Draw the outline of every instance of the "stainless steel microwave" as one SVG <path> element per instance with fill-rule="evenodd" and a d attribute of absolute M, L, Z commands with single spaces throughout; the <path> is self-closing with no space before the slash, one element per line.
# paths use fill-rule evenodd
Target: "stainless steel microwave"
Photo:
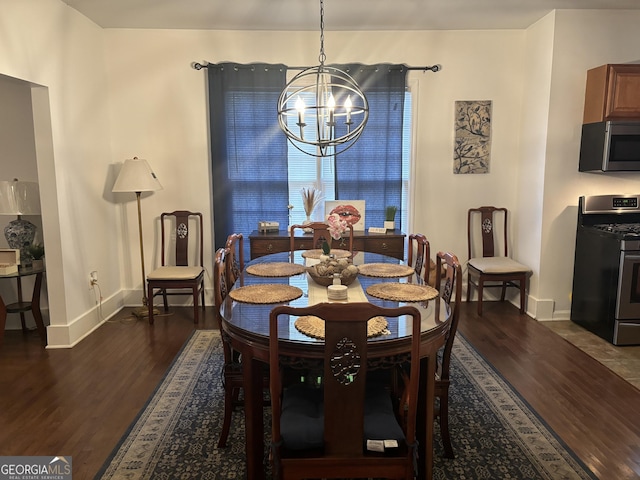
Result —
<path fill-rule="evenodd" d="M 585 124 L 582 128 L 582 133 L 579 164 L 579 170 L 584 172 L 593 171 L 609 172 L 622 171 L 640 171 L 640 121 L 621 120 L 623 121 L 607 121 Z"/>

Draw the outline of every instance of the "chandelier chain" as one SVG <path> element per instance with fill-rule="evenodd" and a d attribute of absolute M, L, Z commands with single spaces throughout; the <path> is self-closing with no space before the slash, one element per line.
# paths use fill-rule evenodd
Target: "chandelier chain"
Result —
<path fill-rule="evenodd" d="M 326 59 L 326 56 L 324 50 L 324 1 L 320 0 L 320 47 L 319 62 L 322 67 Z"/>

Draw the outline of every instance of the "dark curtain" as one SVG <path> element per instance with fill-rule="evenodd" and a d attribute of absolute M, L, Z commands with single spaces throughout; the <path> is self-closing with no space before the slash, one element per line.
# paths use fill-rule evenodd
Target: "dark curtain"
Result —
<path fill-rule="evenodd" d="M 365 228 L 382 225 L 384 221 L 385 207 L 391 205 L 397 206 L 396 228 L 401 229 L 400 216 L 402 185 L 403 118 L 407 68 L 403 65 L 380 64 L 376 65 L 350 64 L 346 65 L 333 65 L 351 75 L 367 98 L 369 105 L 369 117 L 367 125 L 357 142 L 347 150 L 336 157 L 335 165 L 336 179 L 336 199 L 351 200 L 365 200 L 366 215 L 365 220 Z"/>
<path fill-rule="evenodd" d="M 221 63 L 208 65 L 208 79 L 213 199 L 213 223 L 216 249 L 224 246 L 227 236 L 231 233 L 242 233 L 246 238 L 257 226 L 259 220 L 279 221 L 282 226 L 288 224 L 287 142 L 278 125 L 277 104 L 280 93 L 286 85 L 286 65 L 260 64 L 240 65 L 232 63 Z M 245 240 L 245 249 L 249 242 Z"/>

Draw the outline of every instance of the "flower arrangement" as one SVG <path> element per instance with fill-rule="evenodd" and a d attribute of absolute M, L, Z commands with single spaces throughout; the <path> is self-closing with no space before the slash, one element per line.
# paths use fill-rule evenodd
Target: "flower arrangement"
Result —
<path fill-rule="evenodd" d="M 336 214 L 332 214 L 328 216 L 327 221 L 330 236 L 336 240 L 340 239 L 347 228 L 347 222 L 338 215 Z M 322 247 L 324 254 L 328 255 L 330 252 L 330 247 L 329 243 L 325 241 Z"/>
<path fill-rule="evenodd" d="M 314 187 L 301 188 L 301 193 L 302 197 L 304 210 L 307 217 L 310 217 L 313 212 L 322 199 L 322 192 Z"/>

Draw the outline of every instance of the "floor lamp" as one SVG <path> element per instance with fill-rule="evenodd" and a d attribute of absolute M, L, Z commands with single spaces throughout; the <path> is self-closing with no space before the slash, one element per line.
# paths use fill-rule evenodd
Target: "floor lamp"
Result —
<path fill-rule="evenodd" d="M 146 278 L 144 256 L 142 222 L 140 197 L 142 192 L 155 191 L 160 190 L 163 188 L 146 160 L 135 157 L 125 161 L 121 169 L 113 187 L 111 192 L 128 192 L 136 194 L 138 215 L 139 236 L 143 294 L 142 301 L 143 305 L 133 310 L 133 315 L 139 318 L 148 317 L 148 302 L 146 284 Z"/>

